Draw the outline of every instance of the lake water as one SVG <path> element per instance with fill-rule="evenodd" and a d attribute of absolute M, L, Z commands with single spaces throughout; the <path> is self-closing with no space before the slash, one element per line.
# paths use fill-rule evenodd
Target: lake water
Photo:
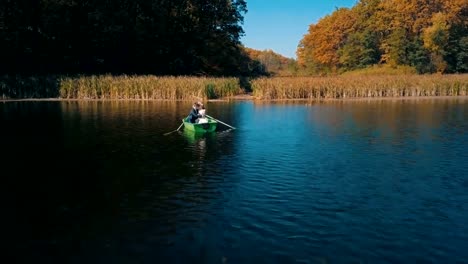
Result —
<path fill-rule="evenodd" d="M 468 263 L 468 98 L 445 99 L 345 101 L 315 103 L 299 102 L 212 102 L 207 104 L 207 113 L 239 129 L 231 131 L 221 125 L 217 134 L 201 136 L 185 133 L 162 134 L 177 128 L 190 109 L 190 103 L 146 102 L 82 102 L 72 101 L 10 102 L 0 103 L 1 161 L 4 240 L 8 243 L 8 250 L 18 261 L 58 263 L 378 263 Z"/>

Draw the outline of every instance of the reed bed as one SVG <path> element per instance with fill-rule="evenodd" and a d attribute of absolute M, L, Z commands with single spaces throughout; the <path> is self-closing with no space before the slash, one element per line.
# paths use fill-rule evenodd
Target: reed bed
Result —
<path fill-rule="evenodd" d="M 346 76 L 324 77 L 288 77 L 260 78 L 252 81 L 253 96 L 257 99 L 265 100 L 288 99 L 334 99 L 357 98 L 384 97 L 411 97 L 434 96 L 464 96 L 468 95 L 468 74 L 461 74 L 457 75 L 396 75 L 374 76 Z"/>
<path fill-rule="evenodd" d="M 0 77 L 0 99 L 50 98 L 73 99 L 126 99 L 149 100 L 181 100 L 210 99 L 234 96 L 243 92 L 237 78 L 215 78 L 193 77 L 160 77 L 148 75 L 149 76 L 132 76 L 122 75 L 118 76 L 108 75 L 76 76 L 71 77 L 54 75 L 36 76 L 6 75 Z"/>
<path fill-rule="evenodd" d="M 152 100 L 192 100 L 196 98 L 210 99 L 233 96 L 242 92 L 237 78 L 215 78 L 193 77 L 168 77 L 146 76 L 116 76 L 104 75 L 102 76 L 85 76 L 73 78 L 62 78 L 60 81 L 60 97 L 67 99 L 75 98 L 80 99 L 129 99 Z"/>
<path fill-rule="evenodd" d="M 139 76 L 129 76 L 125 75 L 117 76 L 108 75 L 78 76 L 71 77 L 61 76 L 0 76 L 0 99 L 31 98 L 93 99 L 162 100 L 184 100 L 226 98 L 232 97 L 243 93 L 239 79 L 235 78 L 177 77 Z M 309 99 L 335 99 L 358 98 L 387 97 L 457 96 L 468 96 L 468 74 L 448 75 L 409 75 L 346 75 L 330 77 L 284 77 L 262 78 L 251 80 L 250 83 L 255 99 L 264 100 Z"/>

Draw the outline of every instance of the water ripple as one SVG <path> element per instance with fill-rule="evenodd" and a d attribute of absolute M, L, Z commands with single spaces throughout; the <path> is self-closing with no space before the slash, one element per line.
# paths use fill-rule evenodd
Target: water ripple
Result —
<path fill-rule="evenodd" d="M 16 165 L 18 178 L 12 186 L 16 194 L 13 212 L 18 220 L 13 226 L 17 233 L 15 240 L 31 251 L 31 258 L 46 252 L 61 252 L 65 262 L 213 263 L 394 263 L 467 262 L 468 220 L 468 113 L 467 100 L 428 100 L 419 102 L 329 103 L 308 105 L 301 103 L 275 103 L 258 105 L 252 102 L 208 104 L 210 113 L 239 128 L 210 135 L 196 136 L 182 132 L 165 136 L 161 135 L 178 127 L 180 118 L 190 107 L 190 103 L 114 103 L 51 103 L 45 108 L 35 104 L 35 111 L 25 110 L 22 104 L 4 104 L 10 115 L 1 117 L 3 138 L 12 139 L 4 142 L 3 151 L 11 154 L 4 164 L 25 161 Z M 24 164 L 34 164 L 35 173 L 27 173 Z M 37 147 L 52 150 L 47 158 Z M 39 172 L 47 172 L 45 177 L 32 177 Z M 47 165 L 55 162 L 57 169 Z M 23 232 L 20 226 L 29 228 Z"/>

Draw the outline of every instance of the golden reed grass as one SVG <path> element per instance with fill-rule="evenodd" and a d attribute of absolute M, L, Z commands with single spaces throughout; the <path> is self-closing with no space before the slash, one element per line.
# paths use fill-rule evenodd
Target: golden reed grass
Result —
<path fill-rule="evenodd" d="M 334 99 L 357 98 L 384 97 L 408 97 L 431 96 L 464 96 L 468 95 L 468 74 L 460 74 L 458 75 L 416 75 L 354 76 L 318 77 L 288 77 L 260 78 L 252 81 L 253 96 L 257 99 L 265 100 L 286 99 Z"/>
<path fill-rule="evenodd" d="M 193 77 L 168 77 L 146 76 L 118 76 L 104 75 L 102 76 L 87 76 L 72 78 L 62 78 L 59 83 L 60 98 L 69 99 L 73 98 L 82 99 L 130 99 L 153 100 L 192 100 L 195 98 L 200 98 L 209 99 L 233 96 L 242 92 L 237 78 L 215 78 Z"/>
<path fill-rule="evenodd" d="M 29 98 L 95 99 L 160 100 L 183 100 L 227 98 L 244 93 L 237 78 L 174 77 L 142 76 L 126 76 L 99 75 L 95 76 L 80 76 L 74 77 L 52 76 L 0 76 L 0 99 Z M 309 99 L 335 99 L 358 98 L 387 97 L 455 96 L 468 96 L 468 74 L 450 75 L 410 75 L 344 75 L 331 77 L 284 77 L 262 78 L 251 80 L 251 86 L 254 98 L 261 100 Z"/>

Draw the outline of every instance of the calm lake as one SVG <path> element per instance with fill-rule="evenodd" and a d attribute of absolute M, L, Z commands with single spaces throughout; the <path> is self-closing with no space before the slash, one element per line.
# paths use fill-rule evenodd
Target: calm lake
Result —
<path fill-rule="evenodd" d="M 176 129 L 190 110 L 191 102 L 170 103 L 166 102 L 72 101 L 0 102 L 1 169 L 4 203 L 2 216 L 6 232 L 3 237 L 9 251 L 18 261 L 58 263 L 378 263 L 468 263 L 468 98 L 447 99 L 385 100 L 310 103 L 304 102 L 212 102 L 207 104 L 207 113 L 239 129 L 231 131 L 221 125 L 217 134 L 198 136 L 184 132 L 163 136 L 167 132 Z"/>

